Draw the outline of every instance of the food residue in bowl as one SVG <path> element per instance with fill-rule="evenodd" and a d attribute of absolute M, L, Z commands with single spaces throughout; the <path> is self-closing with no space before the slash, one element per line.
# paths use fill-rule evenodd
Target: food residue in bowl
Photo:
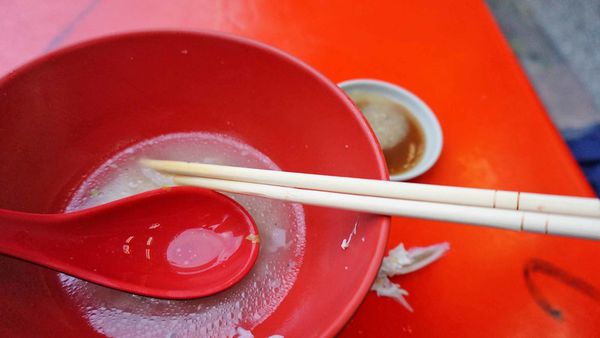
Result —
<path fill-rule="evenodd" d="M 252 242 L 253 243 L 259 243 L 260 241 L 259 235 L 257 234 L 251 234 L 247 236 L 246 235 L 246 239 Z"/>
<path fill-rule="evenodd" d="M 449 243 L 442 243 L 424 247 L 414 247 L 408 250 L 405 249 L 401 242 L 397 247 L 389 251 L 389 255 L 384 258 L 376 279 L 370 290 L 377 292 L 377 296 L 386 296 L 394 299 L 404 306 L 408 311 L 413 312 L 413 309 L 405 298 L 409 293 L 399 285 L 391 281 L 390 277 L 398 275 L 410 273 L 420 269 L 430 264 L 438 259 L 446 253 L 450 248 Z"/>
<path fill-rule="evenodd" d="M 405 106 L 381 94 L 374 92 L 362 90 L 350 90 L 347 93 L 367 119 L 373 130 L 380 144 L 384 154 L 390 175 L 400 174 L 409 170 L 418 164 L 424 153 L 426 140 L 421 126 L 417 120 Z"/>
<path fill-rule="evenodd" d="M 199 336 L 231 337 L 239 333 L 237 329 L 241 327 L 251 330 L 264 320 L 278 307 L 294 284 L 303 259 L 305 235 L 304 211 L 302 205 L 249 196 L 230 195 L 250 213 L 259 229 L 260 237 L 252 237 L 247 240 L 262 242 L 259 256 L 251 272 L 236 285 L 215 295 L 198 299 L 179 301 L 148 298 L 122 292 L 77 279 L 60 273 L 59 278 L 65 291 L 94 330 L 105 336 L 194 337 Z M 134 145 L 120 152 L 103 164 L 84 181 L 67 206 L 66 211 L 75 211 L 146 191 L 172 185 L 171 179 L 151 169 L 139 167 L 138 160 L 143 157 L 242 166 L 278 170 L 277 166 L 266 155 L 237 139 L 220 134 L 196 132 L 163 135 Z M 150 227 L 162 226 L 149 220 Z"/>
<path fill-rule="evenodd" d="M 355 236 L 357 233 L 357 229 L 359 221 L 358 217 L 356 221 L 355 221 L 353 229 L 349 235 L 348 238 L 342 240 L 341 246 L 342 250 L 346 250 L 350 245 L 350 243 L 354 235 Z M 363 243 L 364 241 L 364 236 L 363 238 Z"/>

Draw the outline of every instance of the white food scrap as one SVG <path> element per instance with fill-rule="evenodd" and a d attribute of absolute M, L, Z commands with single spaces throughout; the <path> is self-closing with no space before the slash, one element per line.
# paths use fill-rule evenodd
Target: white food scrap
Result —
<path fill-rule="evenodd" d="M 387 275 L 384 274 L 380 271 L 374 283 L 371 288 L 371 290 L 376 292 L 378 296 L 382 296 L 389 297 L 394 299 L 404 306 L 408 311 L 413 312 L 413 309 L 410 305 L 405 298 L 409 293 L 404 289 L 401 288 L 398 284 L 391 282 Z"/>
<path fill-rule="evenodd" d="M 409 293 L 397 284 L 392 282 L 389 278 L 398 275 L 410 273 L 426 266 L 440 258 L 450 247 L 448 243 L 442 243 L 425 247 L 416 247 L 406 250 L 401 242 L 397 247 L 389 251 L 388 256 L 384 258 L 376 279 L 370 290 L 377 292 L 377 296 L 384 296 L 392 298 L 396 300 L 408 310 L 413 312 L 412 308 L 405 298 Z"/>
<path fill-rule="evenodd" d="M 267 247 L 265 248 L 270 252 L 275 252 L 281 249 L 287 248 L 293 243 L 287 241 L 287 234 L 285 229 L 274 227 L 271 234 L 270 238 L 271 240 L 266 242 Z"/>
<path fill-rule="evenodd" d="M 252 242 L 253 243 L 259 243 L 260 241 L 259 235 L 257 234 L 248 234 L 250 235 L 246 236 L 246 239 Z"/>
<path fill-rule="evenodd" d="M 252 332 L 241 327 L 238 327 L 236 331 L 237 331 L 237 337 L 240 338 L 254 338 L 254 335 L 251 333 Z"/>
<path fill-rule="evenodd" d="M 341 244 L 342 251 L 343 250 L 344 250 L 348 248 L 349 246 L 349 242 L 345 239 L 344 238 Z"/>
<path fill-rule="evenodd" d="M 349 235 L 347 239 L 343 239 L 341 246 L 342 250 L 344 250 L 348 248 L 352 239 L 353 236 L 357 234 L 358 218 L 355 222 L 354 227 L 352 231 Z"/>

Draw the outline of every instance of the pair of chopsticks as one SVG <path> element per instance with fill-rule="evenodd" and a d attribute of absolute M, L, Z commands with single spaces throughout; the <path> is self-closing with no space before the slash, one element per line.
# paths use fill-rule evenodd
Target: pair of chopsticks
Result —
<path fill-rule="evenodd" d="M 493 227 L 504 229 L 596 239 L 600 239 L 600 199 L 492 190 L 410 183 L 268 170 L 198 163 L 144 159 L 140 164 L 163 173 L 173 175 L 174 184 L 201 187 L 219 191 L 259 196 L 292 202 L 378 214 L 409 217 Z"/>

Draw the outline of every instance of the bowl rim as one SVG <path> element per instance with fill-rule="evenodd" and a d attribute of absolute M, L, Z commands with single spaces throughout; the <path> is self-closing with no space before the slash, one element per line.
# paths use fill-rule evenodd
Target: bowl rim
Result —
<path fill-rule="evenodd" d="M 29 71 L 53 59 L 77 50 L 96 45 L 124 39 L 157 35 L 174 35 L 196 37 L 208 37 L 221 39 L 263 50 L 296 65 L 319 80 L 322 84 L 330 89 L 356 118 L 367 135 L 369 144 L 373 150 L 376 158 L 378 170 L 375 174 L 379 179 L 388 180 L 389 176 L 384 156 L 374 133 L 365 117 L 348 97 L 334 82 L 300 59 L 288 53 L 262 42 L 238 35 L 213 30 L 159 29 L 151 29 L 149 30 L 130 30 L 100 35 L 71 43 L 32 58 L 26 61 L 7 73 L 0 77 L 0 88 L 17 77 L 24 75 Z M 391 216 L 378 215 L 381 228 L 376 244 L 375 251 L 366 271 L 365 277 L 354 294 L 342 308 L 340 313 L 327 327 L 320 335 L 333 337 L 340 331 L 352 317 L 367 295 L 378 273 L 387 245 L 391 221 Z"/>
<path fill-rule="evenodd" d="M 380 93 L 383 90 L 393 94 L 382 94 L 404 105 L 408 103 L 412 105 L 416 111 L 416 113 L 411 114 L 420 121 L 422 116 L 428 123 L 422 126 L 426 138 L 433 140 L 432 146 L 425 152 L 430 154 L 408 171 L 390 176 L 390 180 L 401 181 L 406 181 L 421 175 L 428 171 L 436 163 L 440 156 L 443 146 L 443 133 L 438 118 L 430 107 L 420 98 L 415 94 L 408 90 L 394 83 L 377 79 L 369 78 L 359 78 L 342 81 L 337 84 L 344 91 L 353 89 L 353 87 L 362 87 L 366 90 L 376 91 Z"/>

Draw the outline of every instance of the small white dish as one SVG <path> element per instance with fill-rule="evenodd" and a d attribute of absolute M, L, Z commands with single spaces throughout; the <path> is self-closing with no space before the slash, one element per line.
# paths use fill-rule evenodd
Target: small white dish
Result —
<path fill-rule="evenodd" d="M 439 158 L 443 145 L 443 137 L 441 128 L 438 120 L 433 112 L 422 100 L 412 93 L 407 90 L 389 82 L 371 79 L 354 79 L 339 83 L 338 86 L 346 93 L 357 90 L 374 93 L 384 96 L 398 103 L 406 108 L 417 121 L 420 125 L 424 134 L 425 142 L 425 146 L 423 154 L 420 161 L 413 167 L 407 171 L 390 176 L 390 179 L 396 181 L 403 181 L 411 179 L 422 174 L 431 168 Z"/>

